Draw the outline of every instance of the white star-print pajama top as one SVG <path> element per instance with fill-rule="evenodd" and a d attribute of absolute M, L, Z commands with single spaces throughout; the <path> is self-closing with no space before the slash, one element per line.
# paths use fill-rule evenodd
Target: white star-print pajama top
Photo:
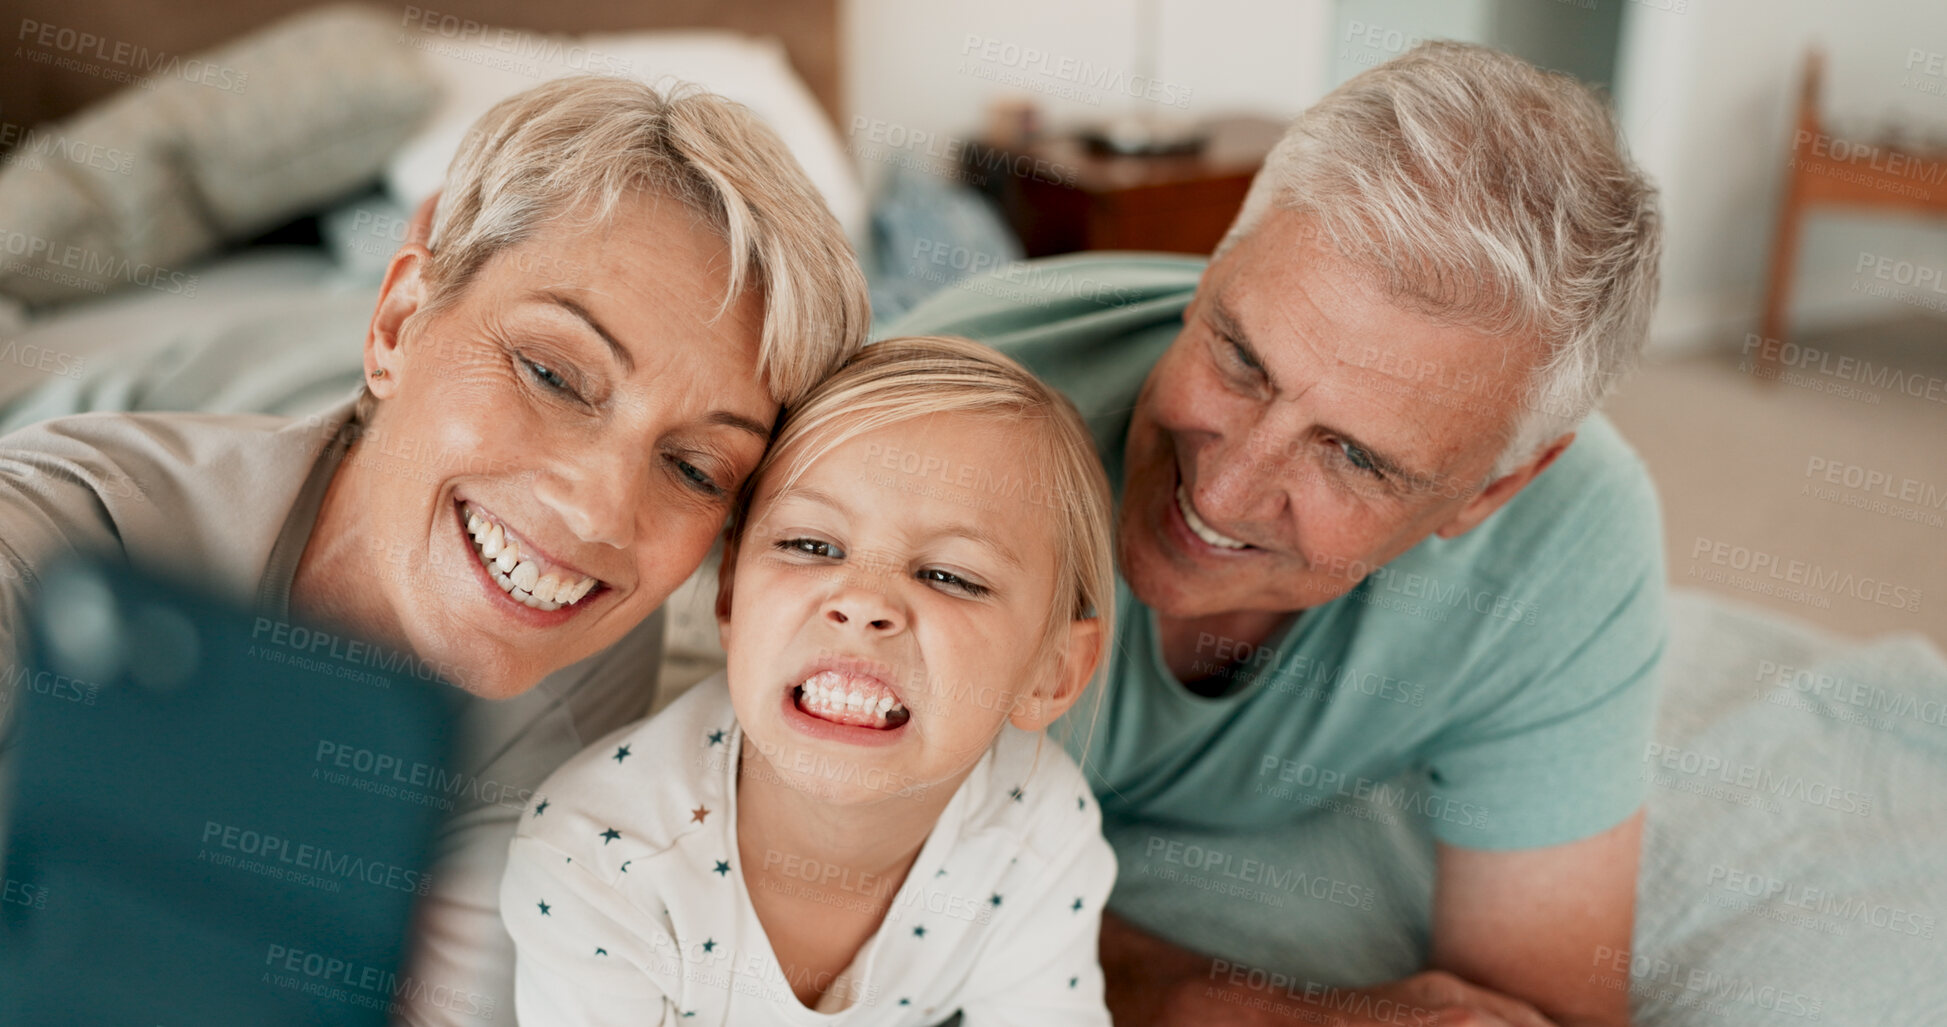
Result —
<path fill-rule="evenodd" d="M 502 883 L 500 913 L 516 944 L 516 1009 L 521 1025 L 816 1025 L 925 1027 L 961 1011 L 965 1027 L 1109 1025 L 1096 949 L 1101 913 L 1115 877 L 1115 858 L 1100 832 L 1099 811 L 1080 771 L 1057 742 L 1008 726 L 951 798 L 879 926 L 814 1011 L 798 1001 L 749 901 L 736 838 L 735 776 L 741 738 L 722 673 L 696 686 L 655 717 L 624 728 L 573 758 L 546 781 L 523 815 Z M 886 888 L 859 881 L 859 906 L 887 905 Z M 778 864 L 784 877 L 822 878 L 820 867 Z"/>

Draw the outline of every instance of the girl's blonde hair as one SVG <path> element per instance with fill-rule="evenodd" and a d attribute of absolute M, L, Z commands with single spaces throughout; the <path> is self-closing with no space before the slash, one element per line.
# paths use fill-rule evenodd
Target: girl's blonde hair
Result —
<path fill-rule="evenodd" d="M 1073 619 L 1096 618 L 1100 628 L 1095 664 L 1097 677 L 1105 671 L 1115 626 L 1112 494 L 1091 437 L 1073 404 L 1014 360 L 988 346 L 957 336 L 892 338 L 869 344 L 788 412 L 774 442 L 747 481 L 727 536 L 733 545 L 740 543 L 750 516 L 749 505 L 759 483 L 772 473 L 783 474 L 772 494 L 788 490 L 815 461 L 852 438 L 908 420 L 934 414 L 971 413 L 1011 423 L 1032 434 L 1030 466 L 999 480 L 978 480 L 968 487 L 969 496 L 1045 507 L 1055 516 L 1057 593 L 1035 657 L 1038 664 L 1066 656 L 1066 647 L 1057 647 L 1062 631 Z"/>

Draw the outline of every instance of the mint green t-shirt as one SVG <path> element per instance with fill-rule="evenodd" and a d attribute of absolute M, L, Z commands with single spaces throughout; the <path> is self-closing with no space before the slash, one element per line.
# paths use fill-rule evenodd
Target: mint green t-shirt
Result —
<path fill-rule="evenodd" d="M 1118 577 L 1116 642 L 1094 725 L 1065 733 L 1090 774 L 1106 822 L 1140 822 L 1219 832 L 1261 830 L 1356 804 L 1423 818 L 1435 839 L 1476 850 L 1532 848 L 1586 838 L 1627 818 L 1645 798 L 1638 765 L 1651 728 L 1657 667 L 1665 642 L 1663 553 L 1658 505 L 1645 468 L 1604 417 L 1595 414 L 1558 460 L 1487 521 L 1457 539 L 1428 538 L 1335 600 L 1307 610 L 1260 651 L 1249 652 L 1226 695 L 1201 697 L 1177 682 L 1162 659 L 1154 616 Z M 993 345 L 1020 360 L 1069 397 L 1083 413 L 1119 496 L 1123 446 L 1133 403 L 1150 368 L 1175 337 L 1205 261 L 1160 255 L 1088 254 L 1023 263 L 942 290 L 876 335 L 961 334 Z"/>

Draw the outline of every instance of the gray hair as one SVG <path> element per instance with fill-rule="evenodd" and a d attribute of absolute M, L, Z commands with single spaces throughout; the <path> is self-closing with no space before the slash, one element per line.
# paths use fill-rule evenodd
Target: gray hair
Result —
<path fill-rule="evenodd" d="M 447 171 L 431 228 L 428 297 L 418 314 L 431 314 L 452 302 L 495 253 L 530 238 L 542 226 L 570 217 L 599 223 L 631 192 L 645 190 L 681 201 L 724 239 L 728 247 L 728 285 L 720 312 L 747 290 L 757 289 L 764 303 L 758 366 L 765 388 L 782 407 L 792 406 L 864 344 L 870 308 L 863 272 L 834 216 L 779 138 L 744 106 L 689 86 L 665 93 L 640 82 L 615 77 L 577 76 L 553 80 L 502 101 L 475 122 Z"/>
<path fill-rule="evenodd" d="M 1548 347 L 1548 356 L 1516 397 L 1521 409 L 1491 477 L 1504 475 L 1581 422 L 1634 366 L 1642 351 L 1657 293 L 1661 228 L 1653 186 L 1627 156 L 1607 105 L 1575 80 L 1479 45 L 1431 41 L 1347 81 L 1299 117 L 1268 156 L 1217 255 L 1249 233 L 1273 207 L 1304 212 L 1340 252 L 1378 271 L 1392 296 L 1440 320 L 1501 334 L 1533 334 Z"/>

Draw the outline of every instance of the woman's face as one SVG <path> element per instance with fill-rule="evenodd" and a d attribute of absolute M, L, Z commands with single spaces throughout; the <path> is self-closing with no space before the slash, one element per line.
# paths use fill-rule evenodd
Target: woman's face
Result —
<path fill-rule="evenodd" d="M 409 246 L 394 260 L 367 345 L 368 382 L 379 402 L 371 427 L 346 465 L 361 477 L 359 540 L 364 580 L 335 579 L 334 594 L 352 608 L 378 601 L 366 616 L 467 690 L 493 699 L 520 693 L 549 673 L 612 645 L 650 614 L 699 565 L 724 522 L 738 489 L 763 454 L 778 408 L 757 377 L 762 301 L 750 291 L 718 315 L 727 282 L 727 248 L 708 226 L 677 201 L 639 194 L 597 228 L 552 226 L 492 257 L 452 304 L 399 333 L 399 325 L 424 302 L 424 250 Z"/>

